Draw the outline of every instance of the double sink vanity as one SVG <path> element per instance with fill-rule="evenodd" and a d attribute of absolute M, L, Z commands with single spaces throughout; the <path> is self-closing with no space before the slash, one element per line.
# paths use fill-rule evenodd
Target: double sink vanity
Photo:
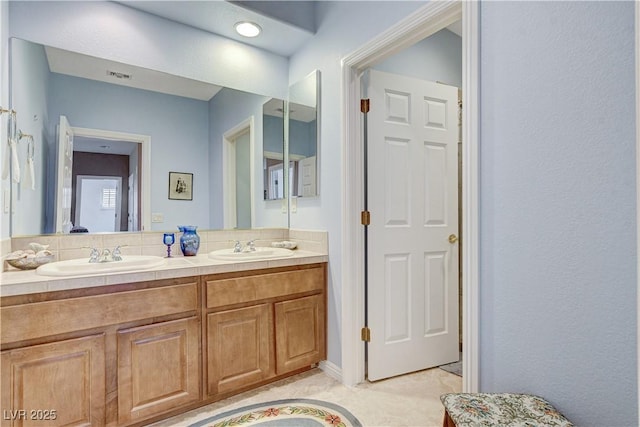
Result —
<path fill-rule="evenodd" d="M 40 271 L 10 271 L 2 274 L 0 309 L 1 324 L 2 408 L 13 417 L 3 417 L 2 425 L 141 425 L 186 411 L 309 369 L 326 357 L 327 254 L 325 237 L 322 245 L 300 243 L 298 249 L 271 248 L 264 240 L 254 251 L 235 253 L 230 248 L 220 248 L 191 257 L 164 258 L 152 255 L 122 255 L 123 261 L 88 264 L 87 259 L 59 261 L 40 267 Z"/>

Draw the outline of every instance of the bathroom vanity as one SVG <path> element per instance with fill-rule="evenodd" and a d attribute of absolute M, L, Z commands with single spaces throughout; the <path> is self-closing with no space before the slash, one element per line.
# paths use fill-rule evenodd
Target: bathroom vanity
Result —
<path fill-rule="evenodd" d="M 309 369 L 326 357 L 325 331 L 326 327 L 327 270 L 326 257 L 310 256 L 275 262 L 253 262 L 249 265 L 231 264 L 182 268 L 180 277 L 137 281 L 124 279 L 146 276 L 138 274 L 122 275 L 123 283 L 73 288 L 61 290 L 4 296 L 0 299 L 2 386 L 3 426 L 36 425 L 140 425 L 171 416 Z"/>

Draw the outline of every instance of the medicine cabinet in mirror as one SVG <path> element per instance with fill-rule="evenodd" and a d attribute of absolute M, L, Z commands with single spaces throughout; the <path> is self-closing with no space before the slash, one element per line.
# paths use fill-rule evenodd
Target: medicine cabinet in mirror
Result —
<path fill-rule="evenodd" d="M 268 200 L 283 199 L 285 194 L 285 183 L 284 170 L 283 166 L 285 157 L 285 101 L 281 99 L 272 98 L 263 105 L 263 167 L 264 199 Z"/>
<path fill-rule="evenodd" d="M 302 80 L 289 87 L 288 104 L 288 114 L 284 124 L 288 127 L 287 140 L 290 172 L 290 193 L 292 197 L 311 197 L 319 195 L 319 128 L 320 71 L 316 70 Z"/>
<path fill-rule="evenodd" d="M 33 137 L 34 186 L 26 186 L 24 181 L 11 184 L 11 236 L 68 232 L 71 226 L 91 232 L 102 231 L 175 230 L 179 224 L 197 225 L 200 229 L 288 227 L 288 214 L 281 209 L 281 204 L 264 200 L 262 164 L 263 105 L 273 97 L 218 86 L 208 83 L 49 47 L 18 39 L 10 39 L 10 104 L 17 112 L 17 129 Z M 241 176 L 249 175 L 254 182 L 244 182 L 243 201 L 235 197 L 236 188 L 227 184 L 225 174 L 226 137 L 242 123 L 247 123 L 248 142 L 239 131 L 230 142 L 241 141 L 250 146 L 236 149 L 236 169 Z M 100 229 L 97 225 L 85 226 L 82 219 L 87 217 L 77 203 L 79 186 L 84 190 L 98 189 L 82 198 L 96 201 L 95 211 L 104 214 L 111 229 Z M 185 197 L 175 197 L 170 190 L 170 176 L 189 176 Z M 66 172 L 57 170 L 59 145 L 76 159 Z M 26 174 L 27 144 L 24 140 L 16 144 L 20 177 Z M 63 134 L 61 146 L 58 142 L 59 129 L 64 117 L 69 129 L 77 134 L 73 143 Z M 64 225 L 55 218 L 60 209 L 69 209 L 69 223 Z M 66 179 L 69 186 L 56 196 L 57 183 Z M 120 170 L 103 170 L 112 163 L 119 163 Z M 284 129 L 284 117 L 279 117 L 280 124 L 270 123 Z M 228 219 L 227 212 L 236 212 L 237 218 Z M 93 69 L 95 75 L 87 76 L 84 71 Z M 280 148 L 268 148 L 284 153 L 281 139 Z M 154 81 L 164 89 L 155 89 Z M 230 210 L 231 201 L 238 204 Z M 84 170 L 74 170 L 84 164 Z"/>
<path fill-rule="evenodd" d="M 318 195 L 319 147 L 319 116 L 320 72 L 316 70 L 302 80 L 290 86 L 287 100 L 271 99 L 263 105 L 264 140 L 263 162 L 264 200 L 283 199 L 287 193 L 292 197 L 310 197 Z M 289 166 L 286 176 L 283 166 L 287 162 Z M 284 151 L 280 149 L 284 140 Z"/>

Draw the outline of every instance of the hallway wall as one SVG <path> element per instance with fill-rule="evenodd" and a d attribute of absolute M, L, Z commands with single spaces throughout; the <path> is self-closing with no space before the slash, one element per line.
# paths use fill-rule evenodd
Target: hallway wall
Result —
<path fill-rule="evenodd" d="M 637 426 L 637 296 L 635 124 L 634 2 L 481 2 L 480 269 L 480 388 L 489 392 L 513 391 L 538 394 L 550 399 L 576 426 Z"/>

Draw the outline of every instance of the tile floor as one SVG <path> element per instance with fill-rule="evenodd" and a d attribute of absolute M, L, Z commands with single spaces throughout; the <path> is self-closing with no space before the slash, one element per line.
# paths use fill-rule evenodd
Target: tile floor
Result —
<path fill-rule="evenodd" d="M 364 427 L 441 426 L 444 412 L 439 396 L 444 393 L 462 391 L 462 378 L 438 368 L 434 368 L 373 383 L 366 382 L 353 387 L 346 387 L 319 369 L 315 369 L 206 406 L 172 418 L 153 424 L 152 427 L 171 427 L 186 426 L 191 423 L 219 413 L 254 403 L 296 397 L 329 401 L 343 406 L 359 419 Z"/>

